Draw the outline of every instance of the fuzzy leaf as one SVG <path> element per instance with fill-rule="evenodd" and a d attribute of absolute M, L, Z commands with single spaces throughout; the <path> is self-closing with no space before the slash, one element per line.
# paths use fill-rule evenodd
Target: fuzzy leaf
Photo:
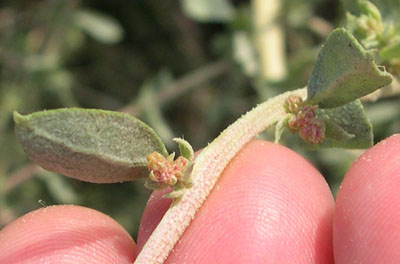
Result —
<path fill-rule="evenodd" d="M 320 117 L 324 120 L 325 126 L 325 140 L 317 147 L 330 147 L 351 148 L 355 149 L 360 148 L 367 148 L 373 146 L 373 139 L 372 126 L 365 114 L 364 108 L 359 100 L 357 100 L 343 106 L 331 109 L 320 109 L 318 115 Z"/>
<path fill-rule="evenodd" d="M 324 119 L 325 129 L 325 138 L 328 139 L 332 140 L 336 142 L 344 141 L 349 140 L 355 137 L 355 135 L 354 134 L 350 134 L 335 122 L 329 119 Z"/>
<path fill-rule="evenodd" d="M 174 138 L 173 141 L 177 143 L 179 146 L 180 151 L 180 155 L 184 157 L 190 161 L 192 161 L 194 158 L 194 151 L 192 147 L 189 142 L 188 142 L 182 138 Z"/>
<path fill-rule="evenodd" d="M 16 133 L 24 150 L 30 159 L 45 169 L 63 174 L 67 176 L 89 182 L 104 183 L 127 181 L 147 176 L 148 172 L 146 166 L 146 155 L 154 151 L 158 151 L 166 156 L 167 152 L 164 145 L 154 131 L 143 122 L 127 114 L 109 111 L 89 109 L 70 108 L 38 112 L 23 116 L 14 111 L 14 118 L 16 125 Z"/>
<path fill-rule="evenodd" d="M 307 103 L 312 104 L 317 104 L 322 108 L 331 108 L 344 105 L 391 83 L 392 79 L 391 75 L 385 71 L 380 70 L 373 61 L 373 55 L 369 52 L 364 50 L 358 42 L 349 32 L 341 28 L 333 31 L 328 37 L 327 41 L 320 51 L 307 87 L 308 93 Z"/>

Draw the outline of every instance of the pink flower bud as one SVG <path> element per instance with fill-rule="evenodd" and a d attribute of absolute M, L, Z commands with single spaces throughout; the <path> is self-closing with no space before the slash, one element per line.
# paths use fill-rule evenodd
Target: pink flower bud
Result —
<path fill-rule="evenodd" d="M 314 144 L 318 144 L 322 142 L 325 136 L 325 127 L 323 122 L 317 119 L 312 119 L 310 120 L 309 120 L 300 128 L 299 135 L 302 139 L 308 143 Z"/>
<path fill-rule="evenodd" d="M 298 120 L 297 122 L 297 117 L 295 115 L 291 115 L 290 120 L 288 122 L 288 126 L 290 131 L 293 133 L 297 132 L 299 129 Z"/>
<path fill-rule="evenodd" d="M 307 105 L 295 110 L 298 111 L 292 115 L 288 123 L 288 126 L 292 133 L 299 132 L 299 136 L 305 141 L 312 144 L 317 144 L 321 143 L 325 136 L 325 127 L 323 122 L 318 118 L 316 114 L 316 110 L 318 106 L 314 105 Z M 291 102 L 288 99 L 287 102 Z"/>
<path fill-rule="evenodd" d="M 179 180 L 182 178 L 189 164 L 189 160 L 183 157 L 184 156 L 179 156 L 174 162 L 171 171 L 172 174 Z"/>
<path fill-rule="evenodd" d="M 147 162 L 147 166 L 150 172 L 149 177 L 153 182 L 161 184 L 168 184 L 168 185 L 176 183 L 176 177 L 174 180 L 174 175 L 170 173 L 173 162 L 168 160 L 161 154 L 157 152 L 154 152 L 146 156 Z"/>
<path fill-rule="evenodd" d="M 284 107 L 287 113 L 296 113 L 301 106 L 303 102 L 302 98 L 298 96 L 292 95 L 285 100 Z"/>
<path fill-rule="evenodd" d="M 162 186 L 168 185 L 172 185 L 176 184 L 178 180 L 182 178 L 189 164 L 189 160 L 181 156 L 174 161 L 169 159 L 165 157 L 161 154 L 157 152 L 154 152 L 146 156 L 147 162 L 147 166 L 150 172 L 149 179 L 153 182 Z"/>

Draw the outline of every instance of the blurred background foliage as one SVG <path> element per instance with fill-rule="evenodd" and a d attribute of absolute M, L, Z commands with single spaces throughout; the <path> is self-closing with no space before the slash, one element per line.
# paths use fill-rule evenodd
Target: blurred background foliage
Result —
<path fill-rule="evenodd" d="M 142 212 L 150 192 L 143 188 L 143 183 L 95 184 L 82 182 L 42 170 L 29 162 L 14 136 L 12 110 L 28 113 L 40 110 L 72 106 L 124 111 L 137 116 L 152 126 L 162 137 L 171 151 L 175 150 L 171 140 L 175 136 L 183 136 L 197 149 L 204 147 L 229 124 L 257 104 L 274 95 L 306 85 L 320 46 L 333 28 L 346 25 L 346 14 L 342 4 L 337 0 L 229 0 L 99 1 L 58 0 L 24 1 L 3 0 L 0 6 L 0 228 L 22 214 L 46 205 L 75 204 L 97 209 L 116 219 L 135 237 Z M 351 163 L 363 151 L 334 149 L 314 151 L 302 148 L 295 136 L 285 132 L 282 143 L 300 153 L 313 163 L 324 175 L 335 194 L 343 176 Z M 399 96 L 392 93 L 388 97 L 364 104 L 374 126 L 376 142 L 400 130 Z M 272 130 L 260 136 L 267 139 L 274 139 Z"/>

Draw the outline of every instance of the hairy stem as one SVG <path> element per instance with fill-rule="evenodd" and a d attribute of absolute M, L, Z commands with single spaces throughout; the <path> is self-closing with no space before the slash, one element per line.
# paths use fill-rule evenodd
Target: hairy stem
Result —
<path fill-rule="evenodd" d="M 175 245 L 211 191 L 220 176 L 231 160 L 241 149 L 244 145 L 261 132 L 286 116 L 283 105 L 288 96 L 293 95 L 299 96 L 305 99 L 306 93 L 306 88 L 284 93 L 269 100 L 259 105 L 240 118 L 226 129 L 210 144 L 204 149 L 196 159 L 192 173 L 193 186 L 184 193 L 180 200 L 173 204 L 165 214 L 163 218 L 150 237 L 139 254 L 135 262 L 137 264 L 160 264 L 164 262 Z"/>

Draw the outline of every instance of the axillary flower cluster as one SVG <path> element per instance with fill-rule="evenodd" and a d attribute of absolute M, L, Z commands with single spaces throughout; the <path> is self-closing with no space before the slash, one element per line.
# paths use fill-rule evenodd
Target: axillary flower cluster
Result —
<path fill-rule="evenodd" d="M 145 186 L 150 189 L 163 189 L 171 186 L 174 191 L 164 196 L 171 198 L 176 198 L 180 196 L 185 189 L 191 187 L 190 169 L 192 166 L 194 153 L 190 145 L 182 139 L 175 139 L 180 145 L 180 147 L 186 147 L 186 155 L 182 155 L 175 159 L 175 152 L 166 157 L 158 152 L 152 152 L 146 156 L 147 166 L 149 171 L 149 175 L 145 182 Z"/>
<path fill-rule="evenodd" d="M 189 164 L 189 160 L 181 156 L 174 161 L 174 154 L 169 155 L 167 158 L 158 152 L 154 152 L 146 156 L 147 162 L 147 166 L 150 172 L 149 177 L 150 181 L 159 187 L 165 187 L 175 185 L 180 179 L 181 181 Z"/>
<path fill-rule="evenodd" d="M 322 142 L 325 136 L 325 127 L 324 123 L 317 115 L 316 111 L 318 107 L 317 105 L 304 105 L 301 97 L 292 95 L 291 94 L 285 102 L 284 106 L 285 110 L 289 115 L 288 126 L 292 133 L 298 133 L 299 135 L 305 142 L 313 144 L 318 144 Z"/>

